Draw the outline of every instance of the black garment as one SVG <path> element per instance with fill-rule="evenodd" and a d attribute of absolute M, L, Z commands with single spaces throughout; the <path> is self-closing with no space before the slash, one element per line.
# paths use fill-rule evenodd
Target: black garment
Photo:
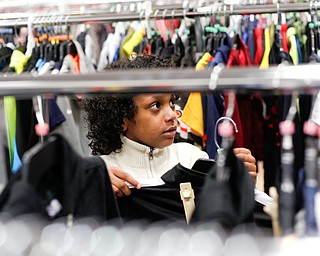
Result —
<path fill-rule="evenodd" d="M 163 47 L 164 49 L 165 44 L 161 36 L 158 36 L 156 40 L 155 53 L 156 56 L 160 56 L 162 53 Z"/>
<path fill-rule="evenodd" d="M 171 59 L 174 53 L 174 46 L 170 38 L 165 42 L 165 44 L 162 50 L 161 51 L 161 57 L 164 59 Z"/>
<path fill-rule="evenodd" d="M 193 27 L 191 25 L 190 30 L 191 31 L 185 43 L 185 52 L 184 56 L 181 60 L 181 68 L 190 67 L 194 67 L 196 66 L 195 55 L 195 49 L 194 44 L 195 46 L 194 39 L 194 34 L 192 31 Z"/>
<path fill-rule="evenodd" d="M 230 176 L 228 179 L 221 180 L 217 179 L 218 164 L 214 165 L 210 170 L 198 197 L 195 210 L 191 220 L 191 223 L 216 221 L 226 228 L 231 228 L 244 223 L 254 222 L 253 215 L 255 202 L 254 197 L 254 184 L 245 167 L 242 161 L 237 158 L 234 154 L 232 148 L 227 152 L 226 157 L 224 171 L 229 172 Z"/>
<path fill-rule="evenodd" d="M 280 152 L 281 138 L 279 130 L 279 124 L 284 118 L 286 112 L 284 103 L 290 101 L 290 96 L 284 95 L 277 96 L 271 95 L 267 95 L 263 97 L 263 99 L 266 105 L 266 115 L 265 122 L 263 130 L 264 136 L 264 143 L 263 148 L 265 149 L 264 162 L 265 176 L 264 174 L 265 184 L 265 191 L 269 192 L 270 187 L 274 186 L 279 187 L 280 169 Z M 270 51 L 269 57 L 269 61 L 270 65 L 277 65 L 281 63 L 286 62 L 289 64 L 293 64 L 291 57 L 288 53 L 284 51 L 279 48 L 280 39 L 278 34 L 275 34 L 275 40 Z"/>
<path fill-rule="evenodd" d="M 199 221 L 210 220 L 233 226 L 242 222 L 252 220 L 254 202 L 253 187 L 253 183 L 244 166 L 239 160 L 233 159 L 231 166 L 236 168 L 233 174 L 229 184 L 221 184 L 217 187 L 213 187 L 213 191 L 209 192 L 215 184 L 212 175 L 208 175 L 209 169 L 211 174 L 215 172 L 215 161 L 206 159 L 199 159 L 194 165 L 192 169 L 185 168 L 180 163 L 164 174 L 161 178 L 165 183 L 164 185 L 149 187 L 144 187 L 138 190 L 133 188 L 130 196 L 118 198 L 117 200 L 121 216 L 126 221 L 130 220 L 159 221 L 163 220 L 170 221 L 180 221 L 185 222 L 185 214 L 182 201 L 180 197 L 180 183 L 190 182 L 195 195 L 195 200 L 196 210 L 191 222 L 196 223 Z M 271 228 L 271 219 L 260 208 L 256 207 L 257 211 L 254 216 L 254 222 L 260 227 L 264 227 Z M 224 213 L 231 212 L 233 216 L 216 216 L 210 214 L 213 212 L 222 208 Z M 233 200 L 227 203 L 225 195 Z M 204 216 L 209 216 L 209 219 L 205 219 Z M 236 196 L 232 193 L 240 193 Z"/>
<path fill-rule="evenodd" d="M 131 195 L 127 197 L 122 197 L 117 199 L 121 216 L 126 220 L 139 219 L 154 221 L 166 220 L 173 221 L 185 221 L 185 215 L 183 205 L 180 196 L 180 192 L 179 184 L 183 182 L 191 182 L 193 190 L 197 194 L 201 187 L 206 176 L 206 174 L 200 172 L 192 169 L 185 168 L 180 164 L 178 164 L 160 178 L 166 183 L 163 185 L 148 187 L 144 187 L 138 190 L 133 188 Z"/>
<path fill-rule="evenodd" d="M 288 53 L 283 50 L 280 50 L 280 49 L 276 41 L 276 39 L 272 46 L 270 50 L 269 59 L 269 64 L 272 65 L 279 64 L 283 62 L 288 62 L 288 64 L 293 64 L 292 58 L 291 57 Z"/>
<path fill-rule="evenodd" d="M 174 45 L 174 52 L 172 58 L 172 59 L 177 67 L 180 67 L 181 63 L 181 59 L 183 58 L 185 52 L 184 45 L 180 36 L 178 36 Z"/>
<path fill-rule="evenodd" d="M 39 142 L 39 138 L 35 132 L 35 126 L 37 122 L 31 99 L 16 99 L 16 136 L 17 150 L 20 157 L 22 157 L 23 154 L 37 143 Z"/>
<path fill-rule="evenodd" d="M 195 17 L 194 30 L 195 34 L 196 50 L 198 52 L 204 52 L 205 46 L 205 44 L 203 38 L 204 34 L 204 30 L 203 30 L 201 21 L 200 17 Z"/>
<path fill-rule="evenodd" d="M 0 71 L 2 71 L 7 67 L 9 66 L 11 57 L 13 50 L 11 48 L 7 47 L 4 47 L 0 48 Z"/>
<path fill-rule="evenodd" d="M 77 40 L 80 44 L 84 53 L 85 53 L 85 45 L 86 47 L 85 42 L 85 38 L 87 34 L 87 31 L 83 31 L 78 35 Z"/>
<path fill-rule="evenodd" d="M 35 132 L 35 125 L 39 122 L 37 122 L 33 106 L 32 99 L 16 99 L 16 118 L 17 126 L 16 135 L 17 147 L 18 153 L 20 157 L 28 150 L 36 144 L 39 140 L 38 136 Z M 50 130 L 51 131 L 65 121 L 65 118 L 59 107 L 54 99 L 47 99 L 45 102 L 48 107 L 44 107 L 45 111 L 44 112 L 46 116 L 50 116 L 44 120 L 47 122 L 49 122 Z"/>
<path fill-rule="evenodd" d="M 317 54 L 313 53 L 310 57 L 309 55 L 308 62 L 309 63 L 320 63 L 320 56 Z"/>
<path fill-rule="evenodd" d="M 40 51 L 39 47 L 35 47 L 32 52 L 32 54 L 30 58 L 25 66 L 23 71 L 28 73 L 35 69 L 36 64 L 38 60 L 40 57 Z"/>
<path fill-rule="evenodd" d="M 88 217 L 96 217 L 102 221 L 111 219 L 118 218 L 119 214 L 114 195 L 104 161 L 99 157 L 90 157 L 84 158 L 78 155 L 61 135 L 51 135 L 43 144 L 38 144 L 25 154 L 23 158 L 23 167 L 9 182 L 0 197 L 0 211 L 9 213 L 13 216 L 18 216 L 24 214 L 39 214 L 45 218 L 50 219 L 46 208 L 53 199 L 57 199 L 61 203 L 62 209 L 50 218 L 64 217 L 71 213 L 75 218 Z"/>

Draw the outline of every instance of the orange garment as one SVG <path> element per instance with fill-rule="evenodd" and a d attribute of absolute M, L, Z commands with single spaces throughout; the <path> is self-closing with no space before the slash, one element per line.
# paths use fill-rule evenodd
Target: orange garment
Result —
<path fill-rule="evenodd" d="M 68 55 L 72 61 L 74 74 L 80 74 L 80 59 L 78 54 L 77 53 L 75 57 L 74 57 L 70 54 L 68 54 Z"/>

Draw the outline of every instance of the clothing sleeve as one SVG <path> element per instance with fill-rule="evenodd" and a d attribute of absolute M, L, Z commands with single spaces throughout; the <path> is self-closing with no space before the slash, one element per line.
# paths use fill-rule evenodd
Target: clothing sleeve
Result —
<path fill-rule="evenodd" d="M 317 95 L 314 105 L 311 115 L 311 120 L 317 124 L 320 125 L 320 91 Z"/>

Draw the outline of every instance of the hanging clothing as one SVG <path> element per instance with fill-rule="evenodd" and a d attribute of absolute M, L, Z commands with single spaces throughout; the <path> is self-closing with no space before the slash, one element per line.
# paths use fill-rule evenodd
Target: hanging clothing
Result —
<path fill-rule="evenodd" d="M 318 93 L 315 100 L 314 104 L 312 108 L 311 116 L 311 120 L 315 123 L 319 125 L 320 125 L 320 94 L 318 91 Z"/>
<path fill-rule="evenodd" d="M 13 50 L 10 48 L 5 46 L 0 48 L 0 71 L 5 71 L 9 68 L 10 60 Z"/>
<path fill-rule="evenodd" d="M 205 52 L 199 61 L 197 62 L 196 67 L 196 71 L 198 71 L 206 68 L 209 63 L 210 62 L 212 61 L 214 57 L 208 52 Z"/>
<path fill-rule="evenodd" d="M 124 38 L 122 40 L 120 46 L 120 60 L 126 60 L 129 56 L 125 51 L 123 47 L 129 40 L 132 36 L 134 33 L 134 29 L 130 27 L 129 27 Z"/>
<path fill-rule="evenodd" d="M 248 43 L 247 41 L 248 48 L 250 52 L 250 56 L 253 61 L 255 58 L 256 49 L 255 44 L 254 31 L 256 27 L 257 21 L 254 14 L 249 16 L 248 27 Z"/>
<path fill-rule="evenodd" d="M 192 133 L 200 137 L 203 137 L 204 133 L 204 128 L 202 106 L 201 93 L 197 92 L 191 92 L 189 96 L 186 104 L 183 111 L 183 114 L 180 119 L 184 123 L 191 128 Z"/>
<path fill-rule="evenodd" d="M 241 160 L 237 159 L 233 152 L 233 148 L 229 148 L 226 155 L 225 164 L 223 172 L 229 173 L 230 177 L 224 180 L 219 180 L 217 177 L 217 164 L 212 167 L 209 171 L 197 200 L 196 207 L 191 220 L 191 223 L 203 223 L 215 221 L 227 228 L 233 228 L 238 225 L 245 223 L 249 223 L 253 221 L 254 204 L 254 184 L 251 177 L 249 176 L 246 168 Z"/>
<path fill-rule="evenodd" d="M 215 142 L 215 137 L 219 146 L 221 142 L 221 137 L 218 133 L 214 135 L 215 131 L 215 126 L 219 118 L 223 116 L 224 110 L 224 100 L 222 94 L 202 94 L 203 112 L 205 117 L 204 122 L 204 128 L 205 138 L 204 142 L 205 150 L 208 154 L 210 159 L 215 159 L 217 153 L 218 147 Z"/>
<path fill-rule="evenodd" d="M 288 43 L 287 34 L 288 25 L 286 24 L 281 24 L 281 31 L 280 31 L 282 39 L 282 47 L 284 51 L 288 53 L 289 51 Z"/>
<path fill-rule="evenodd" d="M 209 173 L 214 172 L 215 166 L 215 162 L 209 159 L 200 159 L 190 168 L 186 168 L 179 163 L 161 176 L 162 184 L 151 186 L 147 186 L 140 189 L 131 188 L 131 195 L 123 197 L 117 198 L 120 213 L 123 220 L 128 221 L 134 220 L 155 221 L 172 221 L 185 223 L 185 214 L 183 205 L 180 194 L 180 183 L 190 182 L 195 196 L 196 213 L 191 220 L 191 224 L 206 220 L 201 217 L 206 214 L 210 214 L 215 211 L 219 211 L 223 207 L 223 212 L 232 212 L 233 216 L 227 215 L 215 216 L 211 215 L 207 221 L 220 223 L 226 227 L 232 227 L 249 221 L 254 222 L 257 226 L 261 226 L 271 229 L 271 220 L 261 209 L 257 209 L 259 204 L 265 205 L 266 198 L 271 199 L 265 194 L 263 202 L 260 200 L 255 203 L 254 198 L 253 183 L 241 161 L 234 157 L 234 161 L 238 163 L 239 168 L 235 172 L 232 184 L 232 191 L 229 190 L 230 186 L 226 184 L 222 184 L 209 193 L 206 189 L 212 185 L 212 179 Z M 229 198 L 241 198 L 240 201 L 235 200 L 236 208 L 232 203 L 225 201 L 225 195 Z M 203 193 L 206 193 L 206 202 L 203 201 Z M 235 215 L 237 210 L 240 210 L 240 216 Z M 262 198 L 260 191 L 256 193 Z M 228 191 L 222 198 L 221 194 Z M 256 211 L 252 206 L 257 206 Z M 204 205 L 207 203 L 211 206 Z M 234 163 L 230 164 L 234 167 Z M 207 184 L 205 188 L 203 184 Z"/>
<path fill-rule="evenodd" d="M 289 54 L 291 57 L 294 65 L 300 64 L 299 63 L 299 58 L 297 45 L 296 36 L 296 31 L 294 27 L 289 27 L 287 30 L 286 35 L 288 40 L 289 46 Z"/>
<path fill-rule="evenodd" d="M 26 65 L 31 56 L 26 56 L 24 53 L 17 49 L 12 52 L 10 63 L 9 67 L 14 70 L 14 71 L 16 74 L 20 74 L 23 72 L 24 68 Z"/>
<path fill-rule="evenodd" d="M 130 38 L 123 46 L 122 48 L 127 57 L 131 55 L 129 54 L 132 54 L 135 47 L 141 42 L 142 42 L 143 38 L 145 34 L 145 32 L 144 28 L 140 28 L 139 30 L 134 32 L 134 33 Z"/>
<path fill-rule="evenodd" d="M 254 31 L 255 35 L 256 49 L 254 61 L 255 66 L 256 65 L 260 65 L 264 52 L 263 38 L 264 30 L 262 27 L 256 27 Z"/>
<path fill-rule="evenodd" d="M 0 196 L 0 211 L 4 213 L 9 213 L 13 217 L 25 214 L 38 214 L 46 220 L 51 220 L 71 214 L 76 218 L 89 217 L 96 217 L 101 221 L 118 218 L 119 213 L 105 164 L 100 157 L 91 157 L 83 158 L 75 153 L 63 136 L 55 135 L 49 138 L 44 144 L 37 144 L 32 150 L 27 153 L 30 158 L 25 158 L 22 169 L 18 174 L 11 179 Z M 53 200 L 57 200 L 61 208 L 57 207 L 57 211 L 50 211 L 50 204 Z M 55 143 L 53 152 L 48 149 Z M 30 177 L 41 177 L 40 180 L 34 180 Z M 52 165 L 47 166 L 50 161 Z M 49 169 L 44 169 L 46 165 Z"/>
<path fill-rule="evenodd" d="M 261 69 L 265 69 L 269 67 L 269 55 L 271 47 L 270 29 L 269 28 L 265 28 L 264 33 L 264 51 L 263 56 L 261 61 L 260 66 Z"/>
<path fill-rule="evenodd" d="M 80 43 L 74 40 L 73 42 L 76 48 L 76 52 L 77 52 L 76 56 L 74 56 L 68 55 L 64 58 L 62 66 L 60 70 L 60 74 L 66 73 L 77 74 L 81 73 L 82 74 L 87 74 L 94 73 L 96 72 L 94 67 L 90 60 L 86 57 L 80 44 Z"/>
<path fill-rule="evenodd" d="M 21 161 L 21 155 L 19 155 L 17 147 L 16 134 L 17 129 L 16 114 L 16 101 L 15 97 L 9 96 L 5 96 L 4 99 L 4 103 L 5 117 L 8 145 L 9 154 L 10 168 L 11 172 L 13 173 L 17 172 L 20 168 L 22 164 Z"/>
<path fill-rule="evenodd" d="M 117 50 L 121 43 L 122 35 L 126 34 L 125 33 L 125 26 L 123 22 L 118 22 L 115 29 L 114 33 L 109 33 L 107 38 L 103 45 L 100 55 L 99 62 L 97 68 L 98 71 L 101 71 L 107 67 L 107 65 L 112 63 L 116 54 Z"/>
<path fill-rule="evenodd" d="M 164 184 L 155 186 L 143 187 L 140 189 L 131 188 L 131 195 L 119 198 L 117 200 L 119 207 L 120 214 L 124 220 L 134 220 L 141 219 L 149 221 L 158 221 L 162 220 L 173 221 L 185 221 L 185 217 L 184 208 L 180 197 L 179 184 L 183 182 L 191 182 L 191 184 L 196 196 L 202 185 L 206 175 L 205 174 L 185 167 L 179 163 L 169 170 L 161 176 Z"/>

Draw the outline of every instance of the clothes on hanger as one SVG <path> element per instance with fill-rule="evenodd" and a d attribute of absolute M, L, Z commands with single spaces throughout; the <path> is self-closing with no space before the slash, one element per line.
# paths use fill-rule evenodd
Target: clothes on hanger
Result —
<path fill-rule="evenodd" d="M 95 217 L 101 221 L 116 219 L 120 216 L 111 185 L 104 162 L 100 157 L 82 157 L 73 150 L 63 136 L 59 135 L 52 135 L 43 142 L 37 144 L 24 154 L 22 169 L 14 175 L 0 196 L 0 208 L 2 213 L 8 213 L 14 217 L 26 214 L 37 214 L 45 220 L 53 220 L 62 217 L 67 217 L 70 213 L 75 219 L 85 217 Z"/>

